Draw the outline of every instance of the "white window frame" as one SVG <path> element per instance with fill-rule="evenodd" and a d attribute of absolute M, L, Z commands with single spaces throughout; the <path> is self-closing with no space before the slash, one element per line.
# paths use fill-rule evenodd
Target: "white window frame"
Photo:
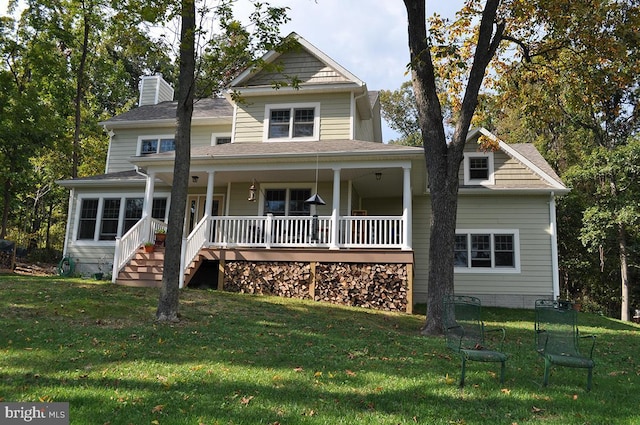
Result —
<path fill-rule="evenodd" d="M 156 154 L 159 153 L 160 145 L 160 140 L 165 139 L 173 139 L 175 144 L 175 134 L 166 134 L 164 135 L 152 135 L 138 136 L 136 155 L 139 156 L 143 155 L 142 152 L 142 144 L 143 140 L 157 139 L 158 143 L 158 151 L 156 151 Z M 143 154 L 146 155 L 152 155 L 150 154 Z"/>
<path fill-rule="evenodd" d="M 475 152 L 471 153 L 465 153 L 464 156 L 463 166 L 464 168 L 464 185 L 478 185 L 487 186 L 495 184 L 494 171 L 494 157 L 493 152 L 481 153 L 483 152 Z M 470 158 L 487 158 L 488 168 L 488 179 L 472 179 L 470 175 Z"/>
<path fill-rule="evenodd" d="M 75 220 L 72 240 L 74 245 L 113 245 L 116 240 L 100 240 L 100 233 L 105 199 L 120 199 L 118 222 L 117 237 L 121 237 L 125 219 L 126 199 L 139 198 L 144 199 L 144 193 L 88 193 L 77 196 L 76 207 Z M 80 223 L 80 215 L 82 211 L 83 200 L 97 199 L 98 203 L 94 233 L 93 239 L 78 239 Z M 164 221 L 168 220 L 168 216 L 170 205 L 170 194 L 166 193 L 155 193 L 154 198 L 167 198 Z"/>
<path fill-rule="evenodd" d="M 289 216 L 289 206 L 290 196 L 291 190 L 302 189 L 309 189 L 311 194 L 313 194 L 313 184 L 309 183 L 294 183 L 290 184 L 260 184 L 259 199 L 258 198 L 259 206 L 259 215 L 261 216 L 265 214 L 265 210 L 264 206 L 265 200 L 265 195 L 266 191 L 271 189 L 276 190 L 286 190 L 285 209 L 285 217 Z M 309 215 L 312 214 L 311 210 Z"/>
<path fill-rule="evenodd" d="M 294 141 L 318 141 L 320 132 L 320 102 L 311 102 L 309 103 L 296 103 L 274 104 L 266 104 L 265 107 L 264 118 L 263 141 L 271 142 Z M 314 108 L 313 135 L 309 137 L 293 137 L 292 133 L 293 129 L 294 109 L 309 109 Z M 277 110 L 280 109 L 289 109 L 290 111 L 289 136 L 280 138 L 269 138 L 270 119 L 272 110 Z"/>
<path fill-rule="evenodd" d="M 220 138 L 229 138 L 231 139 L 231 143 L 233 143 L 232 133 L 212 133 L 211 140 L 211 146 L 215 146 L 218 145 L 217 140 Z"/>
<path fill-rule="evenodd" d="M 520 241 L 518 229 L 456 229 L 455 235 L 467 235 L 468 267 L 454 266 L 454 273 L 461 273 L 494 274 L 517 274 L 521 273 L 520 255 Z M 491 267 L 473 267 L 470 265 L 471 257 L 470 235 L 490 235 L 491 251 Z M 495 267 L 495 235 L 512 235 L 514 248 L 514 267 Z"/>

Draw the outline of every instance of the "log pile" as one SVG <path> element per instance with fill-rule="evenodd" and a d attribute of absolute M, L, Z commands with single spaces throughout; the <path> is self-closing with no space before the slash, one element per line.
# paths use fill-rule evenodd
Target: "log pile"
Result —
<path fill-rule="evenodd" d="M 314 300 L 337 304 L 355 306 L 388 311 L 406 311 L 408 285 L 407 270 L 405 264 L 361 264 L 332 263 L 330 264 L 318 264 Z"/>
<path fill-rule="evenodd" d="M 14 253 L 11 249 L 11 251 L 0 251 L 0 269 L 3 270 L 12 270 L 14 267 Z"/>
<path fill-rule="evenodd" d="M 288 263 L 284 262 L 266 262 L 254 263 L 237 261 L 239 262 L 227 262 L 225 267 L 224 286 L 224 291 L 244 293 L 270 295 L 300 299 L 309 298 L 310 270 L 310 264 L 295 262 Z"/>
<path fill-rule="evenodd" d="M 231 292 L 270 295 L 301 299 L 308 298 L 329 303 L 369 308 L 387 311 L 407 311 L 408 284 L 407 268 L 405 264 L 317 263 L 316 268 L 316 276 L 314 282 L 311 275 L 311 264 L 299 262 L 263 262 L 257 263 L 238 261 L 225 263 L 224 290 Z M 310 295 L 310 288 L 315 292 Z"/>
<path fill-rule="evenodd" d="M 53 264 L 31 263 L 21 262 L 17 261 L 15 265 L 14 271 L 16 274 L 34 276 L 52 276 L 58 274 L 57 266 Z"/>

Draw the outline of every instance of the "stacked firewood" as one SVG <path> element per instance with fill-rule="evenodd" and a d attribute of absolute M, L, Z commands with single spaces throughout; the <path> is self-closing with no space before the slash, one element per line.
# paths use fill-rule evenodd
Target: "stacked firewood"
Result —
<path fill-rule="evenodd" d="M 14 266 L 14 255 L 13 251 L 0 251 L 0 270 L 12 270 Z"/>
<path fill-rule="evenodd" d="M 288 263 L 268 262 L 252 263 L 251 262 L 226 262 L 224 282 L 225 291 L 255 294 L 272 295 L 291 298 L 309 298 L 310 264 L 295 262 Z"/>
<path fill-rule="evenodd" d="M 311 264 L 299 262 L 263 262 L 255 263 L 238 261 L 225 264 L 224 290 L 232 292 L 271 295 L 293 298 L 311 298 L 320 301 L 343 305 L 356 306 L 388 311 L 406 311 L 407 304 L 408 278 L 406 264 L 355 264 L 345 263 L 317 264 L 314 293 L 310 295 L 311 282 Z"/>
<path fill-rule="evenodd" d="M 315 300 L 344 305 L 357 306 L 388 311 L 406 311 L 408 286 L 407 271 L 405 264 L 359 264 L 334 263 L 330 264 L 319 264 L 317 268 L 317 279 L 315 289 Z"/>

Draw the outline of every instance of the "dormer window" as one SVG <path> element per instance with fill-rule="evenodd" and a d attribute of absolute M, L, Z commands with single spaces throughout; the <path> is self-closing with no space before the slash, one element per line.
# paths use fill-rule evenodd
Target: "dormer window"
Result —
<path fill-rule="evenodd" d="M 266 105 L 265 112 L 265 140 L 269 141 L 314 140 L 318 140 L 319 136 L 319 103 L 312 104 Z"/>
<path fill-rule="evenodd" d="M 493 153 L 466 153 L 464 157 L 464 185 L 494 185 L 494 174 Z"/>
<path fill-rule="evenodd" d="M 153 137 L 139 137 L 139 155 L 144 155 L 155 154 L 164 152 L 175 151 L 175 141 L 174 136 L 163 136 L 157 137 L 151 136 Z"/>

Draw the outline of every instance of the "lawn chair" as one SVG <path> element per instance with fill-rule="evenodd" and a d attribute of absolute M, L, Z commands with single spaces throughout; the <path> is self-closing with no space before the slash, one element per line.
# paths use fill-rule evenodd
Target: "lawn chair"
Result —
<path fill-rule="evenodd" d="M 571 302 L 555 300 L 536 300 L 535 305 L 535 330 L 536 350 L 545 359 L 545 365 L 543 385 L 547 387 L 552 364 L 575 368 L 588 368 L 587 391 L 590 391 L 592 382 L 592 371 L 595 364 L 592 358 L 595 341 L 595 335 L 580 336 L 577 324 L 577 311 L 572 308 Z M 588 357 L 580 353 L 579 344 L 580 339 L 591 339 L 591 344 Z"/>
<path fill-rule="evenodd" d="M 504 382 L 506 355 L 502 350 L 505 337 L 505 332 L 503 328 L 493 329 L 486 329 L 481 318 L 481 304 L 478 298 L 467 296 L 458 296 L 453 295 L 444 297 L 443 304 L 443 323 L 447 346 L 461 356 L 461 376 L 459 386 L 463 387 L 465 383 L 466 365 L 467 360 L 486 362 L 501 362 L 500 383 Z M 498 332 L 499 346 L 496 351 L 487 346 L 489 341 L 485 341 L 485 334 L 491 332 Z"/>

